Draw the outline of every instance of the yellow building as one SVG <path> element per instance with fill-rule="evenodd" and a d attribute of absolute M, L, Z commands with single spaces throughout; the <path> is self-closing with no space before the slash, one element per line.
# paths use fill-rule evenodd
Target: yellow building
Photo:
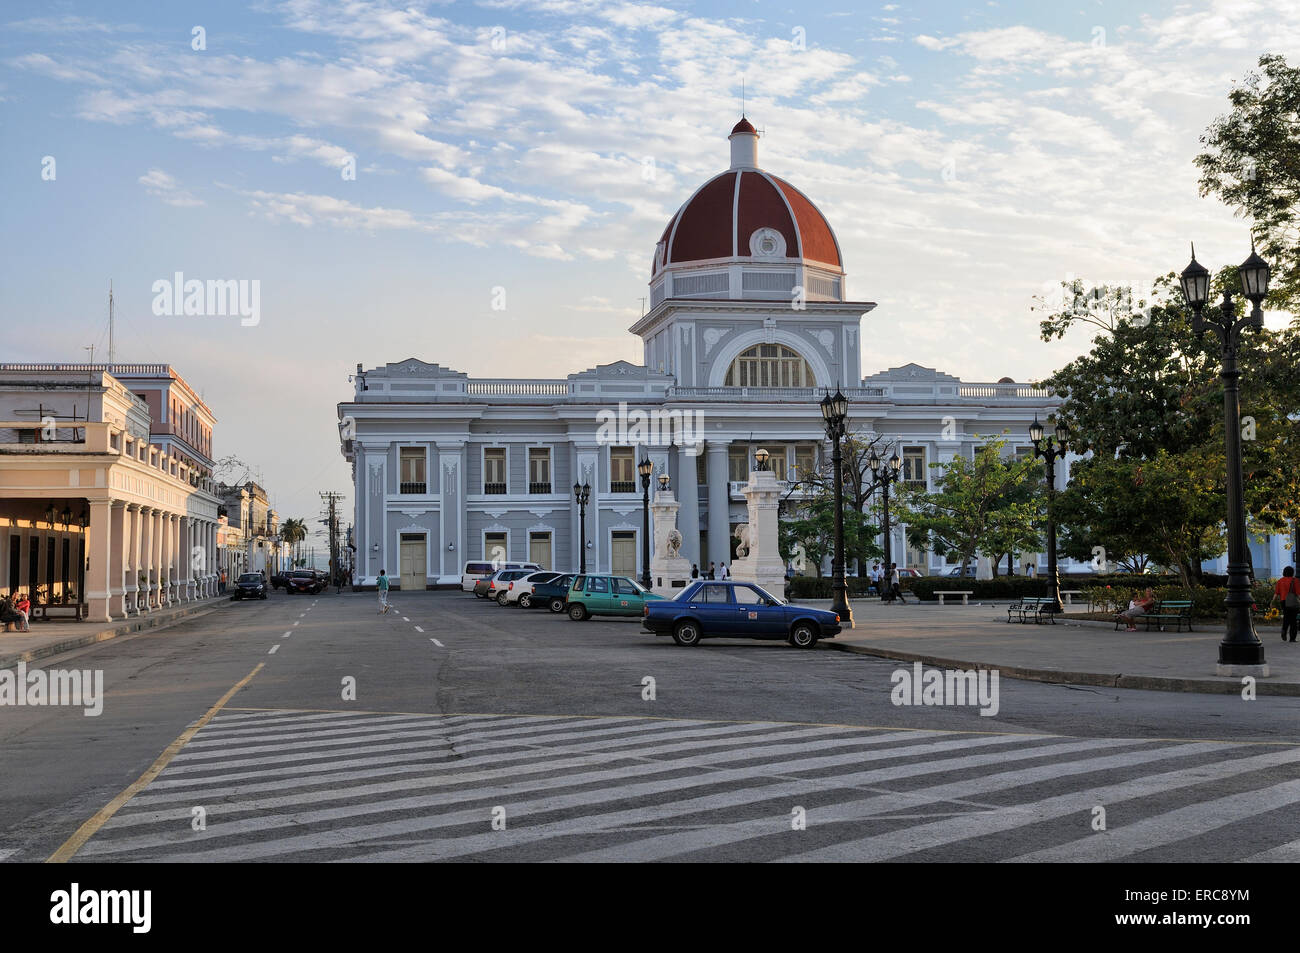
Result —
<path fill-rule="evenodd" d="M 217 496 L 213 493 L 211 439 L 215 418 L 205 404 L 170 366 L 163 364 L 0 364 L 0 592 L 31 594 L 34 618 L 67 614 L 105 623 L 216 595 Z"/>

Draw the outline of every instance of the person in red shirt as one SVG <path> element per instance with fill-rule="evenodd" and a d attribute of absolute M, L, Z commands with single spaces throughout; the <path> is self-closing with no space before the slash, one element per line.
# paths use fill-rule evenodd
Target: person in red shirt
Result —
<path fill-rule="evenodd" d="M 1300 580 L 1296 576 L 1294 567 L 1287 566 L 1275 585 L 1275 596 L 1282 606 L 1282 626 L 1281 637 L 1284 642 L 1288 640 L 1294 644 L 1297 640 L 1297 631 L 1300 627 Z"/>
<path fill-rule="evenodd" d="M 19 631 L 30 631 L 30 627 L 29 623 L 31 604 L 29 599 L 26 593 L 20 593 L 15 602 L 15 608 L 22 614 L 23 618 Z"/>

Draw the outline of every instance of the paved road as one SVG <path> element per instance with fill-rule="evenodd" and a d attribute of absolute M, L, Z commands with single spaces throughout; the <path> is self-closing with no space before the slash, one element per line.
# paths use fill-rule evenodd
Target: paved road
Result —
<path fill-rule="evenodd" d="M 60 850 L 74 861 L 207 860 L 1148 860 L 1300 860 L 1300 700 L 1074 688 L 1003 680 L 993 718 L 970 706 L 895 706 L 890 699 L 895 663 L 845 653 L 795 650 L 782 643 L 717 642 L 686 650 L 644 633 L 636 621 L 573 622 L 546 612 L 503 609 L 458 593 L 393 594 L 394 611 L 379 617 L 371 595 L 328 593 L 229 606 L 165 630 L 112 641 L 50 662 L 50 668 L 102 668 L 107 692 L 103 715 L 90 719 L 74 708 L 0 708 L 0 753 L 7 773 L 0 806 L 0 859 L 41 860 Z M 111 816 L 81 825 L 116 799 Z"/>

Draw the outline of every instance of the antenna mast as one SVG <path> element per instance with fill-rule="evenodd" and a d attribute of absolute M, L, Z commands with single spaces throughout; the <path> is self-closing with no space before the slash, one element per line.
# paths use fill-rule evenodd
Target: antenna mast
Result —
<path fill-rule="evenodd" d="M 114 304 L 112 286 L 112 281 L 110 278 L 109 301 L 108 349 L 108 359 L 109 371 L 111 374 L 115 358 L 114 343 Z"/>

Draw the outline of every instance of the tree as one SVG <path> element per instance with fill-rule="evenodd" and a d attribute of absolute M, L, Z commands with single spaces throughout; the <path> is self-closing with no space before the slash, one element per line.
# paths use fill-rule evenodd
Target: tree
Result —
<path fill-rule="evenodd" d="M 1275 270 L 1268 301 L 1296 315 L 1300 313 L 1300 69 L 1289 66 L 1281 54 L 1265 54 L 1258 61 L 1259 70 L 1248 73 L 1244 82 L 1229 93 L 1230 113 L 1217 117 L 1200 140 L 1206 149 L 1194 160 L 1201 173 L 1199 185 L 1202 196 L 1213 194 L 1243 217 L 1250 218 L 1260 251 Z"/>
<path fill-rule="evenodd" d="M 1217 337 L 1195 334 L 1172 273 L 1156 280 L 1145 299 L 1117 288 L 1071 289 L 1063 307 L 1045 318 L 1039 328 L 1044 341 L 1057 338 L 1084 323 L 1098 329 L 1090 351 L 1057 371 L 1043 383 L 1064 399 L 1057 415 L 1069 428 L 1071 450 L 1092 452 L 1092 459 L 1073 463 L 1070 485 L 1057 503 L 1064 551 L 1074 558 L 1091 558 L 1095 546 L 1103 546 L 1110 558 L 1131 561 L 1149 553 L 1181 571 L 1189 584 L 1201 578 L 1200 562 L 1222 554 L 1225 480 L 1221 355 Z M 1294 327 L 1278 333 L 1265 329 L 1245 333 L 1240 347 L 1243 465 L 1247 509 L 1256 532 L 1280 532 L 1300 514 L 1300 430 L 1294 417 L 1300 405 L 1300 374 L 1293 356 L 1300 345 L 1300 333 Z M 1236 268 L 1225 269 L 1214 279 L 1218 291 L 1236 284 Z M 1097 302 L 1123 302 L 1123 307 L 1097 309 Z"/>
<path fill-rule="evenodd" d="M 824 454 L 819 464 L 808 473 L 792 473 L 780 509 L 781 553 L 788 562 L 800 549 L 806 559 L 814 563 L 818 576 L 823 558 L 834 553 L 834 469 L 831 454 Z M 874 478 L 869 463 L 872 452 L 887 457 L 886 438 L 875 433 L 858 431 L 841 439 L 841 458 L 843 485 L 845 553 L 846 565 L 856 559 L 860 572 L 870 560 L 883 557 L 883 549 L 876 540 L 881 530 L 874 516 L 876 501 Z M 802 490 L 802 496 L 794 497 L 796 490 Z"/>
<path fill-rule="evenodd" d="M 290 546 L 294 553 L 293 564 L 298 565 L 298 557 L 300 545 L 307 535 L 305 520 L 297 518 L 288 518 L 281 523 L 280 534 L 285 543 Z"/>
<path fill-rule="evenodd" d="M 1039 527 L 1043 513 L 1041 493 L 1025 490 L 1041 484 L 1042 467 L 1035 459 L 1003 459 L 1004 439 L 991 439 L 976 451 L 974 461 L 958 455 L 950 461 L 929 465 L 941 472 L 936 493 L 920 489 L 905 489 L 901 495 L 898 519 L 908 525 L 908 543 L 918 548 L 929 548 L 939 555 L 957 555 L 963 571 L 977 554 L 996 559 L 1007 552 L 1041 547 Z"/>

